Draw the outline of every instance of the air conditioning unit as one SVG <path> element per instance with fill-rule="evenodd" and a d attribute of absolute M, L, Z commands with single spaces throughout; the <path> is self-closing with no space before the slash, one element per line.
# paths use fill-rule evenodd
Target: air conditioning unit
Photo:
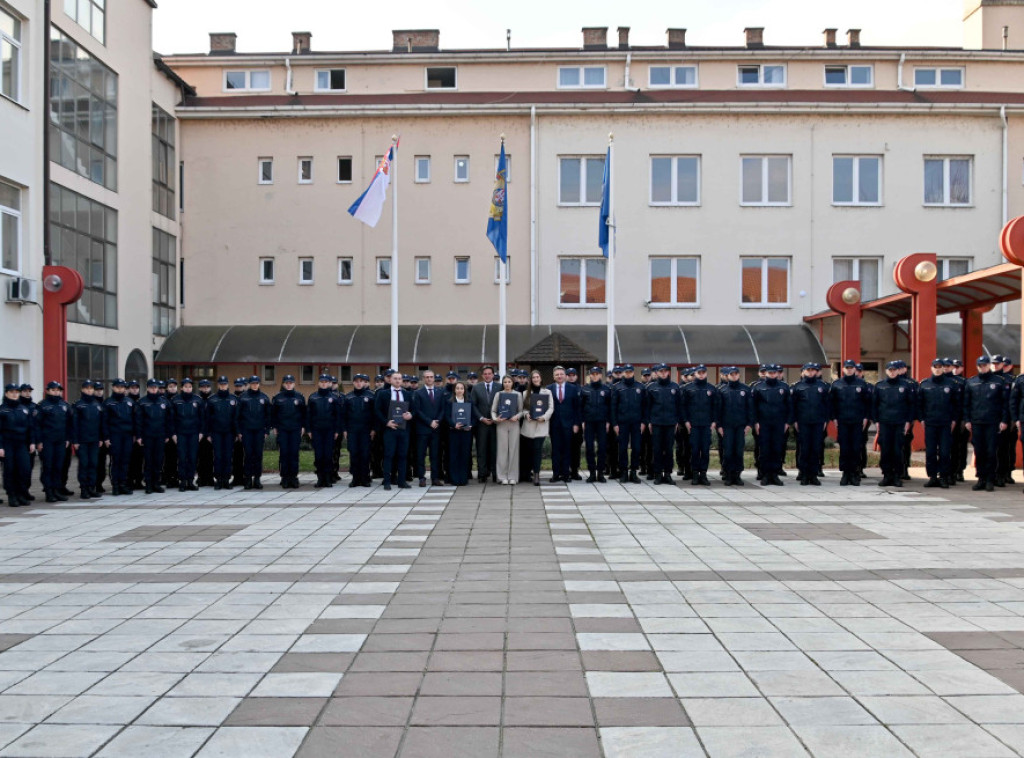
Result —
<path fill-rule="evenodd" d="M 19 278 L 13 278 L 8 281 L 7 296 L 7 302 L 24 304 L 27 303 L 39 303 L 39 282 L 34 280 Z"/>

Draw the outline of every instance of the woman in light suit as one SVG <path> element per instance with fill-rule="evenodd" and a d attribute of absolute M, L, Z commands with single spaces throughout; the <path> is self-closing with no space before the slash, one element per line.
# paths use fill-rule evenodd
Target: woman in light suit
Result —
<path fill-rule="evenodd" d="M 529 456 L 531 475 L 532 480 L 535 486 L 540 486 L 540 470 L 544 440 L 548 435 L 549 421 L 554 411 L 554 398 L 550 390 L 543 386 L 543 382 L 540 372 L 532 371 L 530 381 L 524 397 L 524 408 L 522 425 L 520 432 L 522 440 L 523 450 L 521 454 Z M 531 419 L 530 411 L 536 398 L 542 395 L 547 397 L 547 410 L 539 419 Z"/>
<path fill-rule="evenodd" d="M 491 418 L 495 422 L 497 434 L 497 460 L 496 467 L 498 481 L 504 485 L 514 485 L 518 476 L 519 460 L 519 421 L 523 414 L 523 396 L 514 390 L 514 381 L 509 374 L 502 379 L 502 390 L 495 394 L 491 407 Z M 506 393 L 514 394 L 512 414 L 508 419 L 501 418 L 501 396 Z"/>

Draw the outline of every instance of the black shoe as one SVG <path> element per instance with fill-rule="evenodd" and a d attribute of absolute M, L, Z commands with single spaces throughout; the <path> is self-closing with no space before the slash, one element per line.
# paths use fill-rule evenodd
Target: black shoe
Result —
<path fill-rule="evenodd" d="M 260 480 L 260 477 L 256 477 L 253 481 L 253 487 L 258 490 L 262 490 L 263 488 L 262 484 Z"/>
<path fill-rule="evenodd" d="M 582 476 L 577 472 L 575 472 L 571 474 L 571 476 L 565 481 L 583 481 Z"/>
<path fill-rule="evenodd" d="M 675 483 L 671 476 L 666 474 L 662 477 L 661 482 L 663 484 L 675 486 Z"/>
<path fill-rule="evenodd" d="M 148 494 L 153 494 L 153 490 L 152 486 L 146 484 L 145 489 L 145 494 L 150 495 Z"/>
<path fill-rule="evenodd" d="M 884 476 L 878 483 L 878 487 L 886 487 L 892 485 L 892 479 L 888 476 Z"/>
<path fill-rule="evenodd" d="M 742 479 L 740 474 L 735 474 L 733 477 L 733 484 L 736 486 L 745 486 L 745 482 Z"/>
<path fill-rule="evenodd" d="M 903 479 L 898 477 L 894 478 L 892 482 L 892 486 L 897 487 L 903 487 Z"/>
<path fill-rule="evenodd" d="M 982 491 L 986 489 L 986 486 L 984 480 L 980 479 L 971 487 L 972 491 Z"/>
<path fill-rule="evenodd" d="M 985 491 L 988 492 L 992 492 L 994 491 L 994 487 L 992 482 L 990 481 L 986 481 L 985 484 Z"/>
<path fill-rule="evenodd" d="M 218 491 L 223 489 L 223 485 L 218 481 L 213 484 L 213 488 Z"/>
<path fill-rule="evenodd" d="M 422 488 L 426 487 L 426 479 L 422 477 L 420 477 L 418 482 L 418 486 Z"/>
<path fill-rule="evenodd" d="M 165 489 L 162 485 L 154 485 L 153 489 L 155 493 L 160 494 L 165 493 Z M 124 494 L 133 494 L 132 490 L 125 488 Z"/>
<path fill-rule="evenodd" d="M 180 492 L 186 492 L 188 489 L 187 484 L 186 486 L 184 483 L 180 484 L 178 488 Z"/>
<path fill-rule="evenodd" d="M 726 476 L 722 478 L 723 483 L 727 486 L 733 486 L 733 481 L 731 476 Z"/>
<path fill-rule="evenodd" d="M 234 488 L 237 484 L 229 480 L 224 480 L 222 483 L 222 488 L 226 490 L 230 490 Z"/>
<path fill-rule="evenodd" d="M 8 503 L 9 507 L 18 507 L 24 505 L 18 496 L 10 493 L 8 493 Z"/>
<path fill-rule="evenodd" d="M 955 478 L 957 482 L 964 482 L 965 480 L 963 473 L 964 472 L 957 472 Z"/>
<path fill-rule="evenodd" d="M 940 483 L 939 479 L 934 476 L 929 478 L 923 487 L 928 488 L 936 488 L 940 487 Z"/>
<path fill-rule="evenodd" d="M 45 492 L 45 502 L 49 503 L 58 502 L 57 498 L 52 490 L 47 489 Z"/>
<path fill-rule="evenodd" d="M 100 494 L 105 494 L 106 492 L 105 488 L 101 485 L 103 484 L 99 484 L 95 487 L 94 491 Z"/>
<path fill-rule="evenodd" d="M 586 483 L 594 483 L 597 481 L 597 477 L 594 473 L 590 473 L 590 474 L 586 480 Z"/>
<path fill-rule="evenodd" d="M 607 483 L 607 478 L 603 475 L 605 474 L 599 474 L 597 477 L 597 482 L 600 483 Z"/>
<path fill-rule="evenodd" d="M 798 479 L 798 481 L 801 486 L 808 486 L 811 484 L 811 480 L 808 478 L 802 478 Z"/>
<path fill-rule="evenodd" d="M 814 475 L 817 477 L 823 477 L 825 476 L 824 472 L 822 468 L 818 468 Z"/>
<path fill-rule="evenodd" d="M 20 495 L 21 499 L 30 502 L 37 500 L 30 492 L 26 491 Z"/>
<path fill-rule="evenodd" d="M 386 490 L 390 491 L 391 489 L 391 485 L 389 482 L 385 481 L 382 486 L 384 490 Z"/>
<path fill-rule="evenodd" d="M 783 470 L 778 473 L 778 476 L 784 477 L 788 477 L 788 474 Z"/>
<path fill-rule="evenodd" d="M 628 482 L 633 483 L 640 484 L 641 482 L 638 476 L 636 471 L 630 471 L 628 478 Z"/>
<path fill-rule="evenodd" d="M 252 480 L 252 479 L 247 477 L 244 481 L 243 488 L 245 490 L 249 490 L 253 489 Z"/>
<path fill-rule="evenodd" d="M 68 489 L 66 485 L 64 485 L 57 489 L 57 494 L 67 497 L 71 497 L 74 493 L 72 490 Z"/>
<path fill-rule="evenodd" d="M 940 478 L 939 481 L 939 487 L 944 489 L 948 489 L 949 485 L 948 481 L 944 478 Z"/>
<path fill-rule="evenodd" d="M 816 475 L 815 477 L 813 477 L 809 480 L 809 484 L 812 486 L 822 486 L 820 481 Z"/>
<path fill-rule="evenodd" d="M 702 486 L 706 486 L 710 487 L 710 483 L 707 477 L 706 472 L 700 472 L 700 483 Z"/>
<path fill-rule="evenodd" d="M 87 500 L 91 499 L 91 494 L 87 488 L 82 488 L 79 498 L 81 500 Z"/>
<path fill-rule="evenodd" d="M 562 477 L 553 476 L 549 479 L 549 483 L 557 483 L 562 481 Z"/>
<path fill-rule="evenodd" d="M 102 497 L 102 495 L 94 490 L 95 489 L 90 488 L 88 491 L 91 499 L 98 499 Z"/>
<path fill-rule="evenodd" d="M 398 483 L 398 485 L 397 485 L 399 489 L 406 489 L 410 488 L 410 485 L 406 482 L 403 481 Z"/>
<path fill-rule="evenodd" d="M 648 481 L 653 481 L 655 477 L 653 473 L 648 473 L 645 478 Z"/>
<path fill-rule="evenodd" d="M 861 484 L 861 476 L 854 476 L 851 481 L 852 486 L 860 486 Z"/>
<path fill-rule="evenodd" d="M 840 486 L 849 486 L 851 480 L 850 475 L 844 472 L 841 478 L 840 482 Z"/>
<path fill-rule="evenodd" d="M 776 486 L 784 486 L 783 482 L 779 478 L 778 474 L 776 474 L 771 476 L 769 480 L 769 484 Z"/>

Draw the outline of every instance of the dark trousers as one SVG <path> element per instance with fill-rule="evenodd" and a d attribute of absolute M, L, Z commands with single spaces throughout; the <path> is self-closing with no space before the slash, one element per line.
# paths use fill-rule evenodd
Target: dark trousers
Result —
<path fill-rule="evenodd" d="M 370 459 L 371 440 L 369 428 L 359 428 L 349 428 L 347 435 L 347 448 L 349 453 L 350 473 L 354 481 L 360 484 L 371 482 Z"/>
<path fill-rule="evenodd" d="M 494 426 L 481 423 L 474 428 L 476 438 L 477 450 L 477 463 L 478 477 L 483 478 L 496 475 L 497 443 L 497 436 Z"/>
<path fill-rule="evenodd" d="M 240 433 L 232 444 L 232 459 L 231 470 L 234 481 L 237 484 L 241 483 L 244 477 L 244 447 Z"/>
<path fill-rule="evenodd" d="M 391 482 L 398 484 L 404 484 L 406 471 L 409 442 L 409 430 L 394 430 L 386 427 L 383 432 L 383 449 L 382 468 L 385 483 Z"/>
<path fill-rule="evenodd" d="M 690 433 L 691 457 L 690 465 L 693 474 L 706 474 L 709 466 L 709 459 L 711 440 L 711 426 L 701 426 L 691 425 Z"/>
<path fill-rule="evenodd" d="M 941 424 L 925 424 L 926 471 L 929 478 L 938 477 L 944 477 L 951 472 L 951 457 L 952 437 L 951 426 L 948 422 Z"/>
<path fill-rule="evenodd" d="M 881 453 L 881 466 L 883 477 L 902 477 L 903 469 L 902 448 L 904 432 L 903 433 L 904 424 L 897 423 L 878 422 L 878 440 Z"/>
<path fill-rule="evenodd" d="M 375 437 L 371 442 L 370 451 L 370 462 L 372 477 L 379 478 L 383 476 L 383 468 L 382 464 L 383 458 L 383 428 L 378 428 Z"/>
<path fill-rule="evenodd" d="M 340 460 L 342 448 L 342 439 L 340 433 L 338 438 L 334 440 L 333 446 L 332 457 L 331 476 L 335 479 L 340 479 Z"/>
<path fill-rule="evenodd" d="M 78 460 L 78 467 L 77 471 L 79 486 L 83 489 L 92 489 L 96 483 L 96 463 L 98 455 L 99 443 L 97 442 L 79 443 L 77 454 Z"/>
<path fill-rule="evenodd" d="M 111 461 L 110 478 L 113 485 L 126 485 L 128 480 L 128 469 L 133 443 L 132 435 L 114 432 L 110 438 L 109 456 Z M 102 472 L 104 468 L 102 452 L 99 457 L 98 472 Z M 97 485 L 101 485 L 103 481 L 102 473 L 97 475 Z M 159 444 L 162 452 L 163 442 L 161 438 Z"/>
<path fill-rule="evenodd" d="M 608 436 L 606 422 L 587 422 L 584 426 L 584 436 L 586 448 L 586 457 L 588 470 L 594 475 L 603 474 L 606 466 Z"/>
<path fill-rule="evenodd" d="M 178 458 L 177 468 L 179 483 L 192 483 L 195 477 L 198 463 L 199 437 L 197 433 L 180 434 L 176 445 Z"/>
<path fill-rule="evenodd" d="M 640 470 L 644 472 L 650 472 L 652 468 L 653 455 L 652 432 L 650 425 L 647 425 L 641 434 L 641 440 L 639 466 Z"/>
<path fill-rule="evenodd" d="M 96 473 L 95 483 L 97 488 L 102 486 L 107 479 L 108 475 L 108 467 L 111 457 L 111 451 L 114 445 L 113 436 L 111 434 L 110 447 L 102 446 L 98 449 Z M 128 455 L 130 455 L 132 449 L 137 446 L 132 445 L 131 439 L 129 436 L 128 445 L 129 450 Z"/>
<path fill-rule="evenodd" d="M 450 483 L 454 485 L 467 485 L 469 477 L 470 455 L 473 436 L 471 431 L 452 430 L 449 434 L 449 444 L 448 449 L 450 470 L 449 475 Z"/>
<path fill-rule="evenodd" d="M 133 445 L 130 456 L 128 473 L 129 481 L 133 486 L 141 486 L 143 477 L 144 461 L 144 454 L 142 448 L 137 445 Z"/>
<path fill-rule="evenodd" d="M 300 430 L 279 430 L 277 432 L 277 437 L 279 452 L 279 473 L 282 480 L 297 478 L 299 473 L 299 449 L 301 438 Z M 331 452 L 333 455 L 333 433 L 331 439 Z"/>
<path fill-rule="evenodd" d="M 524 481 L 528 481 L 534 473 L 539 476 L 542 462 L 545 437 L 530 438 L 525 436 L 520 436 L 520 458 L 526 461 L 527 473 L 525 477 L 520 480 Z"/>
<path fill-rule="evenodd" d="M 144 475 L 146 486 L 155 487 L 161 484 L 164 471 L 165 453 L 165 442 L 163 437 L 148 437 L 143 440 L 144 464 Z M 119 480 L 116 475 L 112 472 L 112 478 L 116 484 Z M 117 456 L 114 455 L 115 469 L 117 466 Z"/>
<path fill-rule="evenodd" d="M 582 430 L 573 432 L 570 447 L 570 467 L 572 476 L 578 475 L 582 457 L 581 453 L 584 439 Z"/>
<path fill-rule="evenodd" d="M 861 460 L 861 454 L 864 447 L 863 430 L 863 422 L 856 422 L 838 421 L 837 426 L 837 436 L 839 448 L 839 468 L 845 474 L 858 474 L 862 467 Z"/>
<path fill-rule="evenodd" d="M 727 474 L 739 475 L 743 471 L 744 465 L 745 426 L 724 426 L 723 431 L 723 471 Z"/>
<path fill-rule="evenodd" d="M 753 453 L 755 468 L 758 478 L 762 478 L 763 474 L 763 467 L 761 441 L 761 435 L 756 429 L 752 429 L 753 447 Z M 764 424 L 761 424 L 761 428 L 764 429 Z"/>
<path fill-rule="evenodd" d="M 178 448 L 176 442 L 169 440 L 165 443 L 164 455 L 163 474 L 164 483 L 170 486 L 176 486 L 178 483 Z"/>
<path fill-rule="evenodd" d="M 763 477 L 775 475 L 779 475 L 783 469 L 785 452 L 785 422 L 760 422 L 760 430 L 757 436 L 759 443 L 759 471 Z"/>
<path fill-rule="evenodd" d="M 800 447 L 798 465 L 801 475 L 807 478 L 815 477 L 821 464 L 821 457 L 823 452 L 824 434 L 824 423 L 808 423 L 800 422 L 798 436 Z"/>
<path fill-rule="evenodd" d="M 561 424 L 550 424 L 552 466 L 553 476 L 559 480 L 571 477 L 571 449 L 573 433 L 572 427 Z"/>
<path fill-rule="evenodd" d="M 1017 440 L 1017 432 L 1015 426 L 1011 425 L 1005 430 L 999 433 L 998 440 L 997 477 L 1009 478 L 1015 466 L 1015 460 Z"/>
<path fill-rule="evenodd" d="M 530 481 L 532 470 L 532 459 L 530 455 L 531 446 L 529 448 L 530 438 L 520 435 L 519 474 L 518 482 L 526 482 Z"/>
<path fill-rule="evenodd" d="M 617 478 L 622 474 L 619 466 L 618 449 L 618 435 L 610 426 L 607 431 L 607 449 L 609 452 L 607 456 L 607 466 L 609 473 L 613 478 Z"/>
<path fill-rule="evenodd" d="M 214 432 L 211 436 L 211 443 L 213 458 L 213 474 L 216 480 L 223 482 L 231 477 L 234 440 L 234 435 L 223 432 Z"/>
<path fill-rule="evenodd" d="M 31 483 L 31 462 L 27 441 L 9 441 L 4 444 L 5 457 L 3 461 L 3 486 L 8 495 L 22 495 L 29 490 Z"/>
<path fill-rule="evenodd" d="M 197 464 L 196 468 L 199 486 L 209 486 L 213 484 L 213 442 L 208 434 L 199 443 L 198 447 Z"/>
<path fill-rule="evenodd" d="M 640 429 L 640 422 L 619 422 L 618 443 L 619 472 L 636 471 L 641 464 L 642 442 L 642 435 Z"/>
<path fill-rule="evenodd" d="M 958 422 L 953 433 L 952 466 L 954 471 L 961 474 L 966 469 L 968 461 L 968 451 L 970 434 L 966 429 L 963 422 Z"/>
<path fill-rule="evenodd" d="M 690 464 L 691 454 L 690 433 L 686 428 L 685 424 L 680 424 L 677 430 L 675 444 L 676 445 L 675 454 L 676 466 L 679 474 L 687 478 L 692 476 Z"/>
<path fill-rule="evenodd" d="M 311 430 L 311 442 L 314 453 L 314 465 L 317 477 L 318 483 L 330 483 L 333 472 L 333 453 L 335 445 L 334 431 L 329 430 Z M 284 464 L 282 457 L 281 476 L 285 478 Z M 351 441 L 349 447 L 351 448 Z"/>
<path fill-rule="evenodd" d="M 440 458 L 440 429 L 424 429 L 422 427 L 417 430 L 416 445 L 416 457 L 415 474 L 416 478 L 426 478 L 426 457 L 429 450 L 431 478 L 432 482 L 436 482 L 442 478 L 442 468 Z"/>
<path fill-rule="evenodd" d="M 263 429 L 242 430 L 242 442 L 244 458 L 244 477 L 261 477 L 263 470 L 263 456 L 265 436 Z"/>
<path fill-rule="evenodd" d="M 971 440 L 975 453 L 975 461 L 977 476 L 980 481 L 994 481 L 996 473 L 996 460 L 998 429 L 998 424 L 986 424 L 972 423 Z"/>
<path fill-rule="evenodd" d="M 65 451 L 64 459 L 60 474 L 60 487 L 66 489 L 69 477 L 70 466 L 74 455 L 70 446 Z"/>
<path fill-rule="evenodd" d="M 44 441 L 40 457 L 42 466 L 41 481 L 44 489 L 59 489 L 62 485 L 62 472 L 66 451 L 65 441 Z"/>
<path fill-rule="evenodd" d="M 673 467 L 673 448 L 675 429 L 675 425 L 652 424 L 652 466 L 651 471 L 656 475 L 671 475 Z"/>

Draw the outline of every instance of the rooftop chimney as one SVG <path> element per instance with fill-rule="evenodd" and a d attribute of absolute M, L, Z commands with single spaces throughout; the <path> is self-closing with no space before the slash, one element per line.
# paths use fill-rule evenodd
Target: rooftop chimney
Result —
<path fill-rule="evenodd" d="M 311 32 L 292 32 L 293 40 L 292 55 L 308 54 L 311 50 Z"/>
<path fill-rule="evenodd" d="M 618 45 L 620 49 L 625 49 L 629 47 L 629 37 L 630 27 L 619 26 L 618 29 Z"/>
<path fill-rule="evenodd" d="M 828 28 L 823 31 L 824 37 L 824 43 L 826 48 L 835 48 L 837 45 L 836 37 L 838 29 L 834 28 Z"/>
<path fill-rule="evenodd" d="M 234 54 L 236 50 L 236 43 L 237 35 L 234 33 L 210 33 L 210 54 Z"/>
<path fill-rule="evenodd" d="M 747 48 L 763 48 L 764 46 L 763 37 L 764 27 L 749 27 L 744 30 L 746 39 L 746 44 Z"/>
<path fill-rule="evenodd" d="M 666 30 L 667 36 L 667 45 L 669 49 L 681 49 L 686 47 L 686 28 L 670 28 Z"/>
<path fill-rule="evenodd" d="M 439 29 L 414 29 L 412 30 L 393 30 L 393 52 L 437 52 L 439 48 Z"/>
<path fill-rule="evenodd" d="M 583 46 L 584 50 L 591 49 L 607 49 L 607 27 L 582 27 L 583 37 Z"/>
<path fill-rule="evenodd" d="M 849 47 L 856 48 L 861 46 L 860 37 L 861 29 L 850 29 L 847 31 L 848 43 Z"/>

